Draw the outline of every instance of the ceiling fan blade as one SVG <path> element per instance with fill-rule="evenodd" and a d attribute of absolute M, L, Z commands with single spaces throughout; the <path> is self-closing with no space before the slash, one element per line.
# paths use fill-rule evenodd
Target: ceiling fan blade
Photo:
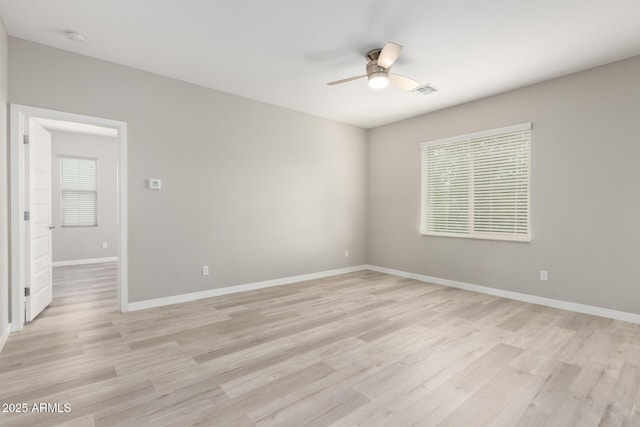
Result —
<path fill-rule="evenodd" d="M 339 84 L 344 83 L 362 78 L 367 77 L 366 73 L 365 75 L 362 75 L 348 78 L 331 82 L 327 83 L 327 85 L 335 85 Z"/>
<path fill-rule="evenodd" d="M 416 88 L 419 84 L 418 82 L 410 78 L 397 74 L 389 73 L 389 79 L 390 83 L 394 85 L 396 88 L 407 91 L 411 91 Z"/>
<path fill-rule="evenodd" d="M 401 45 L 391 42 L 386 43 L 379 56 L 377 61 L 377 65 L 387 69 L 391 67 L 396 60 L 400 54 L 403 48 Z"/>

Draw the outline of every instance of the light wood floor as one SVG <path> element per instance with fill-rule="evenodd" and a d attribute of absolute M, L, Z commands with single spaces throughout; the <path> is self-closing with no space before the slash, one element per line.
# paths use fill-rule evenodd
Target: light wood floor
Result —
<path fill-rule="evenodd" d="M 587 426 L 640 425 L 640 329 L 637 325 L 523 303 L 371 272 L 363 272 L 119 315 L 116 310 L 115 265 L 101 265 L 55 268 L 55 301 L 38 319 L 10 337 L 0 357 L 0 402 L 31 402 L 71 403 L 71 413 L 0 415 L 0 424 L 9 426 L 70 425 L 77 426 L 146 425 L 299 426 Z"/>

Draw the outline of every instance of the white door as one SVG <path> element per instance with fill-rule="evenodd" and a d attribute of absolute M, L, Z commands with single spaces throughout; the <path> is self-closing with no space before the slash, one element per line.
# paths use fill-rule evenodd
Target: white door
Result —
<path fill-rule="evenodd" d="M 26 197 L 25 204 L 28 208 L 29 216 L 26 226 L 26 274 L 29 291 L 26 301 L 26 321 L 32 321 L 52 300 L 52 240 L 51 205 L 52 199 L 51 180 L 51 135 L 33 119 L 28 120 L 29 138 L 25 153 L 25 177 Z"/>

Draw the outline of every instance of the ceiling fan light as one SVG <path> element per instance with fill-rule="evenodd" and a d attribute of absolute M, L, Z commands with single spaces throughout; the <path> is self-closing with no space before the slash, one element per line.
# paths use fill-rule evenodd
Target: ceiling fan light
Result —
<path fill-rule="evenodd" d="M 383 72 L 376 72 L 368 75 L 368 82 L 369 86 L 373 89 L 382 89 L 388 86 L 389 82 L 387 73 Z"/>

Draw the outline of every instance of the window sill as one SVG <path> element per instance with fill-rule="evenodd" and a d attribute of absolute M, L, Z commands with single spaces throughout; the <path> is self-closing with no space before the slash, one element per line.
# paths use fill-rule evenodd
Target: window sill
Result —
<path fill-rule="evenodd" d="M 473 235 L 466 235 L 450 233 L 427 233 L 421 232 L 420 234 L 425 237 L 449 237 L 463 239 L 483 240 L 500 241 L 507 242 L 524 243 L 528 243 L 532 240 L 530 235 L 514 237 L 515 236 L 502 237 L 504 236 L 486 235 L 479 234 Z"/>

